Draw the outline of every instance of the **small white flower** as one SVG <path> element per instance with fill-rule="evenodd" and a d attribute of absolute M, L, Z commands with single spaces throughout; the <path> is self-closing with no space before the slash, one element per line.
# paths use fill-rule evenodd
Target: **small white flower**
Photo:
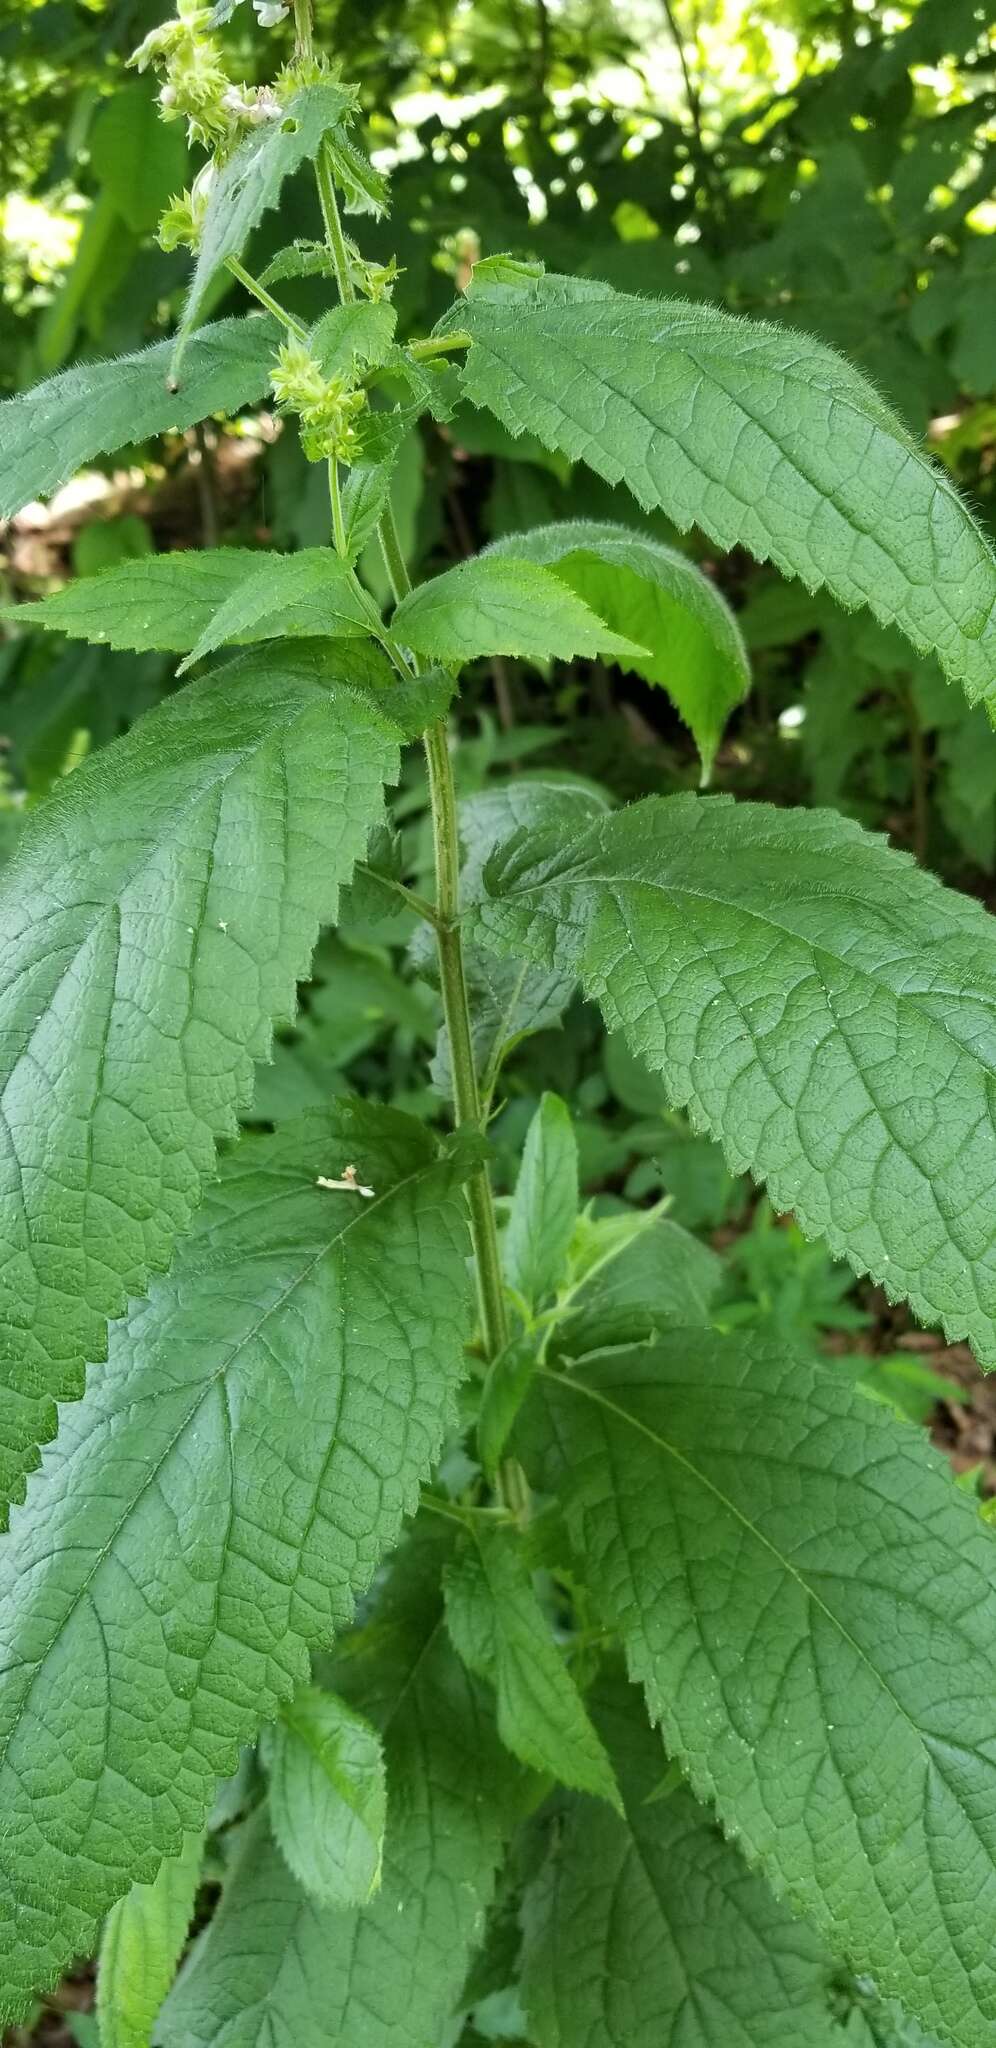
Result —
<path fill-rule="evenodd" d="M 260 27 L 265 28 L 274 27 L 288 15 L 290 9 L 285 5 L 279 4 L 279 0 L 253 0 L 253 5 Z"/>
<path fill-rule="evenodd" d="M 177 100 L 177 92 L 175 86 L 167 82 L 161 89 L 159 96 L 159 102 L 165 108 L 173 107 Z"/>
<path fill-rule="evenodd" d="M 283 111 L 272 90 L 268 85 L 258 88 L 255 104 L 249 117 L 257 125 L 265 121 L 280 119 Z"/>
<path fill-rule="evenodd" d="M 233 85 L 228 88 L 221 96 L 220 105 L 223 110 L 239 118 L 248 118 L 252 116 L 254 109 L 253 103 L 248 98 L 243 91 Z"/>

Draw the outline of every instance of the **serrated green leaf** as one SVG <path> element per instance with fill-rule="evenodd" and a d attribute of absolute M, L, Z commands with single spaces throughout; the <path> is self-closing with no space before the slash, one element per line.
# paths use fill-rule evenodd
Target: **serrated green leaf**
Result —
<path fill-rule="evenodd" d="M 504 1273 L 508 1284 L 532 1310 L 555 1293 L 563 1277 L 578 1209 L 578 1154 L 572 1119 L 566 1103 L 556 1094 L 544 1093 L 529 1128 L 502 1245 Z"/>
<path fill-rule="evenodd" d="M 625 633 L 649 651 L 646 655 L 620 657 L 620 665 L 665 688 L 693 735 L 707 776 L 729 715 L 750 689 L 750 666 L 736 619 L 715 586 L 687 557 L 622 525 L 575 520 L 501 538 L 485 554 L 523 558 L 551 567 L 614 630 Z"/>
<path fill-rule="evenodd" d="M 749 1871 L 707 1813 L 681 1784 L 660 1797 L 667 1764 L 659 1736 L 648 1726 L 638 1695 L 619 1678 L 601 1677 L 593 1696 L 594 1714 L 616 1772 L 625 1805 L 622 1818 L 588 1802 L 570 1802 L 557 1830 L 544 1869 L 528 1888 L 525 1905 L 524 2001 L 537 2048 L 700 2048 L 844 2048 L 830 2005 L 834 1965 L 818 1937 L 774 1899 L 761 1877 Z"/>
<path fill-rule="evenodd" d="M 334 278 L 335 274 L 334 258 L 326 243 L 299 239 L 277 252 L 259 276 L 259 282 L 266 287 L 293 278 L 319 276 Z"/>
<path fill-rule="evenodd" d="M 560 1491 L 571 1535 L 593 1594 L 625 1642 L 630 1668 L 699 1797 L 714 1800 L 724 1826 L 851 1964 L 957 2048 L 973 2048 L 996 2018 L 996 1972 L 986 1930 L 996 1891 L 996 1767 L 987 1680 L 996 1615 L 994 1539 L 921 1437 L 823 1366 L 761 1341 L 682 1330 L 641 1351 L 610 1354 L 538 1384 L 520 1423 L 520 1445 L 539 1484 Z"/>
<path fill-rule="evenodd" d="M 378 615 L 332 548 L 316 548 L 289 555 L 272 555 L 252 565 L 203 628 L 180 669 L 181 673 L 226 643 L 285 637 L 368 635 Z"/>
<path fill-rule="evenodd" d="M 203 1851 L 203 1837 L 196 1833 L 186 1836 L 180 1856 L 166 1858 L 151 1885 L 136 1885 L 112 1907 L 105 1924 L 99 1951 L 96 2008 L 101 2048 L 149 2048 L 154 2022 L 171 1985 L 189 1931 L 199 1883 Z"/>
<path fill-rule="evenodd" d="M 74 1954 L 88 1951 L 95 1920 L 135 1878 L 145 1882 L 210 1808 L 217 1776 L 232 1772 L 241 1746 L 308 1677 L 308 1650 L 328 1645 L 399 1531 L 452 1421 L 469 1315 L 466 1214 L 458 1164 L 439 1156 L 431 1133 L 400 1114 L 344 1100 L 272 1137 L 243 1140 L 227 1161 L 168 1277 L 155 1283 L 148 1302 L 111 1329 L 107 1363 L 64 1423 L 14 1521 L 0 1564 L 0 1807 L 0 1945 L 5 1958 L 0 2014 L 14 2018 Z M 338 1178 L 350 1162 L 374 1198 L 319 1187 L 318 1177 Z M 401 1318 L 384 1286 L 387 1273 L 405 1302 Z"/>
<path fill-rule="evenodd" d="M 629 297 L 593 281 L 547 276 L 510 287 L 492 279 L 476 284 L 436 330 L 467 329 L 473 338 L 464 373 L 465 396 L 494 412 L 514 434 L 526 429 L 573 460 L 582 460 L 612 484 L 624 482 L 644 509 L 661 507 L 682 531 L 696 524 L 724 549 L 740 545 L 815 589 L 824 585 L 848 608 L 866 604 L 882 623 L 895 623 L 921 652 L 933 652 L 972 702 L 996 703 L 996 558 L 949 479 L 934 467 L 866 379 L 824 344 L 789 328 L 741 320 L 712 306 Z"/>
<path fill-rule="evenodd" d="M 287 101 L 280 117 L 250 130 L 216 174 L 211 185 L 193 276 L 174 348 L 174 375 L 187 347 L 187 340 L 202 310 L 209 287 L 229 257 L 238 256 L 264 211 L 276 203 L 284 180 L 317 153 L 323 136 L 349 116 L 355 95 L 329 79 L 304 86 Z"/>
<path fill-rule="evenodd" d="M 280 331 L 269 317 L 245 319 L 231 319 L 206 327 L 190 337 L 179 388 L 172 391 L 168 380 L 172 343 L 168 341 L 119 359 L 80 365 L 0 404 L 0 518 L 16 514 L 29 500 L 49 495 L 93 456 L 160 434 L 189 427 L 214 412 L 234 412 L 264 396 Z"/>
<path fill-rule="evenodd" d="M 382 461 L 357 463 L 349 469 L 342 492 L 342 508 L 346 545 L 346 558 L 353 564 L 373 537 L 390 498 L 392 476 L 397 448 L 393 456 L 388 453 Z"/>
<path fill-rule="evenodd" d="M 447 1569 L 445 1576 L 447 1624 L 456 1650 L 471 1671 L 496 1686 L 498 1733 L 510 1752 L 532 1768 L 618 1807 L 620 1800 L 612 1768 L 562 1654 L 555 1643 L 515 1538 L 508 1532 L 476 1528 L 472 1542 Z"/>
<path fill-rule="evenodd" d="M 215 1141 L 236 1131 L 236 1113 L 250 1098 L 253 1061 L 268 1056 L 272 1023 L 294 1014 L 296 981 L 306 973 L 320 922 L 334 917 L 338 884 L 346 880 L 382 810 L 383 783 L 398 773 L 394 731 L 363 698 L 253 657 L 247 657 L 171 698 L 74 772 L 33 813 L 0 886 L 0 1014 L 4 1113 L 0 1157 L 0 1229 L 8 1250 L 0 1288 L 0 1487 L 4 1500 L 19 1498 L 38 1445 L 54 1431 L 56 1400 L 82 1393 L 85 1362 L 104 1357 L 105 1326 L 168 1260 L 215 1168 Z"/>
<path fill-rule="evenodd" d="M 312 1685 L 299 1691 L 283 1711 L 274 1731 L 270 1764 L 270 1825 L 288 1867 L 307 1893 L 320 1904 L 345 1910 L 367 1904 L 380 1885 L 386 1805 L 385 1767 L 380 1738 L 369 1722 L 334 1694 Z"/>
<path fill-rule="evenodd" d="M 403 643 L 438 661 L 459 663 L 494 654 L 563 659 L 601 654 L 637 655 L 643 652 L 631 640 L 615 633 L 558 576 L 534 563 L 487 554 L 460 564 L 417 588 L 399 604 L 392 621 L 392 630 Z"/>
<path fill-rule="evenodd" d="M 164 650 L 190 654 L 191 661 L 225 642 L 240 643 L 289 635 L 353 638 L 368 634 L 370 621 L 351 588 L 344 566 L 330 550 L 311 549 L 292 556 L 245 548 L 225 548 L 202 552 L 186 551 L 140 558 L 68 584 L 43 601 L 0 607 L 0 615 L 19 625 L 31 625 L 127 651 Z M 245 622 L 239 623 L 240 600 L 244 601 Z"/>
<path fill-rule="evenodd" d="M 502 1833 L 507 1829 L 501 1755 L 478 1693 L 446 1641 L 438 1611 L 438 1560 L 430 1598 L 412 1601 L 408 1584 L 403 1610 L 392 1615 L 382 1601 L 370 1629 L 332 1669 L 328 1677 L 382 1732 L 387 1764 L 388 1806 L 383 1883 L 373 1902 L 360 1912 L 323 1911 L 300 1890 L 267 1839 L 264 1815 L 252 1822 L 211 1930 L 167 2004 L 159 2034 L 163 2048 L 212 2048 L 222 2036 L 229 2048 L 268 2048 L 275 2038 L 293 2040 L 299 2048 L 327 2048 L 331 2039 L 365 2048 L 426 2048 L 439 2040 L 460 1992 L 472 1951 L 482 1936 Z"/>
<path fill-rule="evenodd" d="M 387 301 L 355 300 L 333 306 L 319 319 L 309 334 L 308 347 L 326 377 L 349 375 L 355 363 L 368 367 L 381 364 L 390 350 L 397 319 L 395 308 Z"/>
<path fill-rule="evenodd" d="M 325 137 L 325 153 L 335 181 L 343 194 L 343 203 L 346 211 L 355 214 L 370 214 L 379 219 L 388 208 L 388 190 L 385 178 L 373 166 L 366 155 L 341 130 Z"/>
<path fill-rule="evenodd" d="M 187 180 L 188 152 L 180 125 L 164 123 L 155 97 L 147 83 L 117 84 L 113 93 L 99 107 L 88 138 L 90 166 L 127 226 L 140 235 L 155 229 L 161 212 L 171 197 Z"/>
<path fill-rule="evenodd" d="M 996 927 L 978 903 L 945 890 L 911 861 L 836 813 L 779 811 L 767 806 L 685 796 L 647 800 L 595 823 L 570 847 L 536 835 L 487 872 L 498 897 L 476 914 L 502 944 L 547 966 L 578 974 L 633 1051 L 662 1076 L 670 1101 L 722 1142 L 730 1166 L 767 1181 L 776 1210 L 794 1213 L 802 1228 L 911 1304 L 920 1318 L 972 1343 L 984 1364 L 996 1365 L 996 1249 L 992 1227 L 996 1164 L 993 1078 L 996 1073 Z"/>

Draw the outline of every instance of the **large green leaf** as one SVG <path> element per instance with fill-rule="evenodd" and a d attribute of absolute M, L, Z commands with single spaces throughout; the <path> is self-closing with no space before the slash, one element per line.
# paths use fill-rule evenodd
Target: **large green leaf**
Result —
<path fill-rule="evenodd" d="M 323 1911 L 298 1888 L 267 1839 L 263 1815 L 251 1825 L 212 1927 L 167 2005 L 158 2035 L 163 2048 L 264 2048 L 276 2042 L 297 2048 L 327 2048 L 331 2041 L 363 2048 L 435 2048 L 460 1992 L 470 1955 L 482 1934 L 502 1832 L 508 1827 L 502 1758 L 476 1689 L 447 1645 L 435 1596 L 414 1598 L 405 1570 L 395 1603 L 380 1607 L 372 1626 L 330 1676 L 383 1732 L 389 1791 L 383 1884 L 374 1901 L 362 1911 Z"/>
<path fill-rule="evenodd" d="M 439 1157 L 432 1134 L 401 1114 L 341 1101 L 270 1138 L 245 1139 L 228 1160 L 169 1276 L 111 1332 L 108 1361 L 64 1423 L 13 1522 L 0 1564 L 0 1811 L 0 1951 L 4 1956 L 0 2015 L 13 2019 L 74 1954 L 88 1952 L 96 1919 L 134 1879 L 146 1881 L 209 1809 L 217 1776 L 233 1771 L 240 1747 L 308 1675 L 308 1650 L 328 1645 L 416 1501 L 452 1416 L 468 1318 L 467 1241 L 459 1164 Z M 316 1186 L 350 1163 L 374 1198 Z"/>
<path fill-rule="evenodd" d="M 633 640 L 612 631 L 574 590 L 551 571 L 527 560 L 510 560 L 490 552 L 466 562 L 417 587 L 398 606 L 391 629 L 402 642 L 434 660 L 455 664 L 497 654 L 566 659 L 607 653 L 634 658 L 644 652 Z"/>
<path fill-rule="evenodd" d="M 198 553 L 185 551 L 137 559 L 72 582 L 45 601 L 2 607 L 0 614 L 19 625 L 31 625 L 127 651 L 164 650 L 189 654 L 192 661 L 224 644 L 291 636 L 354 638 L 370 633 L 370 615 L 358 598 L 344 566 L 330 549 L 309 549 L 292 556 L 245 548 L 225 548 Z"/>
<path fill-rule="evenodd" d="M 911 1425 L 895 1421 L 832 1371 L 762 1342 L 682 1330 L 638 1351 L 606 1354 L 561 1378 L 543 1377 L 520 1421 L 520 1449 L 536 1482 L 560 1493 L 582 1568 L 608 1623 L 617 1629 L 667 1743 L 700 1797 L 714 1800 L 725 1828 L 847 1960 L 957 2048 L 975 2048 L 996 2021 L 996 1971 L 988 1929 L 996 1903 L 996 1751 L 990 1706 L 996 1540 Z"/>
<path fill-rule="evenodd" d="M 607 1744 L 624 1799 L 623 1818 L 592 1802 L 571 1801 L 554 1832 L 545 1868 L 531 1885 L 526 1899 L 525 2000 L 536 2048 L 713 2048 L 844 2048 L 829 2006 L 834 1966 L 821 1941 L 774 1898 L 761 1877 L 749 1871 L 708 1814 L 681 1785 L 666 1786 L 667 1759 L 634 1691 L 618 1679 L 602 1678 L 596 1690 L 596 1722 Z"/>
<path fill-rule="evenodd" d="M 617 1806 L 620 1802 L 612 1768 L 566 1662 L 553 1637 L 517 1541 L 510 1532 L 480 1527 L 446 1573 L 446 1618 L 455 1647 L 468 1668 L 496 1686 L 498 1731 L 508 1749 L 532 1768 Z"/>
<path fill-rule="evenodd" d="M 950 480 L 926 458 L 906 429 L 859 372 L 823 344 L 792 329 L 742 320 L 707 305 L 629 297 L 597 282 L 550 276 L 503 282 L 484 276 L 440 323 L 440 331 L 463 328 L 473 336 L 464 374 L 464 392 L 477 405 L 490 408 L 514 434 L 527 430 L 572 459 L 582 459 L 612 484 L 624 482 L 644 508 L 661 507 L 682 531 L 696 524 L 724 549 L 740 545 L 815 589 L 823 584 L 848 608 L 866 604 L 881 621 L 898 625 L 920 651 L 936 653 L 949 677 L 963 684 L 970 701 L 996 701 L 996 559 Z"/>
<path fill-rule="evenodd" d="M 750 687 L 750 667 L 736 619 L 712 582 L 685 556 L 622 525 L 576 520 L 502 537 L 485 554 L 523 558 L 552 568 L 608 625 L 648 650 L 645 655 L 617 656 L 620 665 L 665 688 L 694 736 L 707 775 L 728 717 Z"/>
<path fill-rule="evenodd" d="M 347 879 L 382 808 L 383 781 L 397 773 L 393 729 L 354 692 L 320 684 L 277 661 L 246 658 L 169 699 L 64 781 L 34 813 L 0 885 L 0 1231 L 7 1250 L 0 1288 L 0 1488 L 5 1500 L 19 1496 L 38 1444 L 53 1433 L 56 1399 L 81 1394 L 84 1362 L 104 1356 L 105 1326 L 167 1261 L 215 1166 L 215 1140 L 235 1133 L 237 1110 L 250 1100 L 253 1061 L 268 1056 L 272 1022 L 293 1015 L 296 982 L 307 970 L 320 922 L 334 919 L 338 884 Z"/>
<path fill-rule="evenodd" d="M 187 1835 L 179 1857 L 165 1859 L 151 1885 L 136 1885 L 112 1907 L 104 1926 L 99 1954 L 96 2007 L 101 2048 L 148 2048 L 154 2021 L 172 1984 L 193 1916 L 203 1857 L 203 1842 L 199 1833 Z"/>
<path fill-rule="evenodd" d="M 0 403 L 0 518 L 17 513 L 29 499 L 47 496 L 92 457 L 159 434 L 191 426 L 215 411 L 233 412 L 261 398 L 266 391 L 280 330 L 268 316 L 223 321 L 193 334 L 187 348 L 182 379 L 175 392 L 168 382 L 172 343 L 168 341 L 122 358 L 77 366 L 24 393 Z"/>
<path fill-rule="evenodd" d="M 775 1205 L 914 1308 L 920 1317 L 972 1342 L 984 1364 L 996 1364 L 996 1122 L 996 926 L 977 903 L 947 891 L 906 857 L 833 812 L 798 812 L 686 796 L 646 801 L 596 822 L 567 847 L 548 834 L 527 835 L 487 872 L 498 899 L 478 908 L 478 921 L 508 948 L 581 977 L 610 1024 L 663 1080 L 671 1101 L 722 1141 L 729 1163 L 767 1180 Z"/>
<path fill-rule="evenodd" d="M 282 107 L 282 117 L 252 127 L 213 178 L 198 248 L 197 259 L 174 351 L 174 375 L 185 354 L 187 339 L 202 311 L 211 284 L 229 257 L 238 256 L 265 210 L 277 202 L 284 179 L 317 154 L 323 136 L 340 123 L 354 105 L 354 95 L 346 88 L 327 79 L 300 88 Z"/>

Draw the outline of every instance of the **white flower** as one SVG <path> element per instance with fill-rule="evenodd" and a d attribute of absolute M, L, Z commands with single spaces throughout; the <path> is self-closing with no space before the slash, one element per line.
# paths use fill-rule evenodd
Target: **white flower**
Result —
<path fill-rule="evenodd" d="M 264 86 L 258 89 L 255 104 L 249 116 L 255 125 L 267 121 L 282 118 L 282 109 L 270 87 Z"/>
<path fill-rule="evenodd" d="M 220 105 L 223 110 L 239 118 L 250 118 L 254 111 L 254 104 L 246 95 L 244 91 L 233 85 L 228 88 L 221 96 Z"/>
<path fill-rule="evenodd" d="M 265 28 L 274 27 L 288 15 L 290 9 L 285 5 L 279 4 L 279 0 L 253 0 L 253 5 L 260 27 Z"/>
<path fill-rule="evenodd" d="M 177 92 L 174 85 L 166 82 L 161 89 L 159 96 L 160 104 L 165 108 L 169 108 L 176 104 L 177 98 Z"/>

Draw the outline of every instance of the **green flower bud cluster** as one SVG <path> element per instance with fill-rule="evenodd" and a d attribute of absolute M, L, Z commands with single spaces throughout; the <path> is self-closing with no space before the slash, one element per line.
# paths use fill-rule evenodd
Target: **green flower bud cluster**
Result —
<path fill-rule="evenodd" d="M 281 347 L 270 379 L 280 412 L 299 416 L 302 449 L 309 460 L 335 459 L 351 464 L 360 452 L 355 422 L 368 403 L 365 390 L 339 374 L 327 378 L 303 341 L 291 340 Z"/>
<path fill-rule="evenodd" d="M 141 72 L 151 67 L 164 77 L 159 101 L 164 120 L 186 119 L 190 139 L 211 147 L 228 137 L 232 119 L 221 103 L 230 83 L 221 61 L 220 47 L 210 28 L 211 10 L 188 0 L 178 0 L 177 18 L 151 31 L 128 61 Z"/>
<path fill-rule="evenodd" d="M 164 77 L 158 100 L 164 120 L 186 119 L 189 138 L 223 154 L 245 129 L 282 117 L 283 95 L 268 86 L 253 88 L 232 84 L 223 66 L 220 46 L 211 29 L 213 11 L 190 0 L 178 0 L 177 18 L 151 31 L 128 61 L 141 72 L 151 67 Z"/>

